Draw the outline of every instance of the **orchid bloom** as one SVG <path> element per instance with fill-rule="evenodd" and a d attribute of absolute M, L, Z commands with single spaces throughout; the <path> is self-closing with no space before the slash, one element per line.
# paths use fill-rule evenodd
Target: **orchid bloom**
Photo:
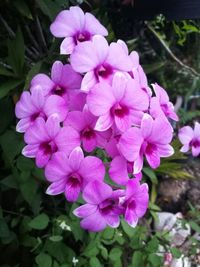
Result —
<path fill-rule="evenodd" d="M 177 115 L 174 110 L 174 105 L 169 101 L 169 97 L 166 91 L 156 83 L 152 85 L 156 96 L 151 98 L 150 109 L 150 113 L 153 117 L 157 117 L 163 114 L 164 114 L 164 116 L 168 117 L 175 121 L 178 121 L 179 119 Z"/>
<path fill-rule="evenodd" d="M 183 145 L 181 149 L 181 152 L 186 152 L 191 148 L 193 157 L 197 157 L 200 153 L 200 123 L 196 122 L 195 123 L 194 129 L 193 129 L 189 126 L 182 127 L 179 131 L 178 136 L 180 141 Z"/>
<path fill-rule="evenodd" d="M 141 180 L 142 176 L 142 173 L 140 172 L 136 174 L 133 173 L 134 167 L 134 162 L 129 162 L 122 156 L 118 156 L 114 157 L 110 165 L 109 172 L 108 172 L 110 176 L 111 179 L 118 184 L 124 186 L 126 186 L 127 182 L 129 181 L 130 177 L 129 175 L 136 178 L 136 179 Z"/>
<path fill-rule="evenodd" d="M 31 92 L 33 93 L 27 92 L 23 92 L 21 96 L 19 101 L 17 103 L 15 109 L 16 117 L 20 119 L 16 127 L 16 130 L 21 133 L 26 131 L 30 126 L 34 124 L 35 120 L 39 117 L 46 119 L 53 114 L 57 114 L 58 117 L 60 121 L 64 121 L 68 112 L 67 107 L 65 100 L 61 97 L 56 95 L 53 95 L 46 97 L 43 94 L 41 87 L 37 87 Z"/>
<path fill-rule="evenodd" d="M 76 147 L 70 154 L 68 158 L 64 152 L 58 152 L 54 154 L 52 158 L 47 165 L 45 169 L 45 175 L 51 183 L 47 190 L 47 194 L 52 195 L 56 195 L 64 192 L 67 200 L 73 202 L 77 200 L 80 193 L 88 183 L 96 179 L 101 182 L 104 178 L 105 172 L 105 168 L 101 160 L 93 156 L 84 157 L 83 151 L 80 147 Z"/>
<path fill-rule="evenodd" d="M 102 182 L 95 180 L 86 186 L 83 192 L 83 198 L 87 203 L 74 210 L 74 214 L 78 217 L 82 218 L 81 223 L 81 227 L 90 231 L 96 232 L 97 231 L 102 231 L 107 225 L 113 228 L 119 227 L 120 221 L 119 214 L 121 214 L 121 210 L 119 207 L 119 200 L 124 194 L 124 190 L 119 190 L 113 191 L 110 186 Z"/>
<path fill-rule="evenodd" d="M 66 125 L 70 125 L 80 133 L 80 139 L 82 143 L 83 147 L 85 151 L 90 152 L 94 150 L 97 146 L 100 147 L 104 147 L 106 143 L 107 139 L 109 139 L 111 131 L 101 132 L 94 130 L 97 119 L 93 114 L 91 114 L 86 105 L 82 112 L 78 111 L 73 111 L 69 113 L 64 124 Z"/>
<path fill-rule="evenodd" d="M 146 183 L 140 184 L 138 180 L 136 179 L 132 179 L 134 180 L 129 180 L 126 187 L 125 196 L 120 199 L 122 207 L 123 205 L 124 211 L 124 218 L 130 226 L 134 227 L 137 225 L 138 221 L 139 218 L 143 217 L 146 212 L 148 205 L 149 199 L 148 190 L 148 186 Z"/>
<path fill-rule="evenodd" d="M 56 37 L 61 38 L 65 38 L 61 44 L 60 51 L 61 54 L 72 54 L 77 44 L 90 40 L 91 40 L 94 35 L 101 35 L 105 36 L 108 35 L 106 28 L 102 25 L 100 23 L 91 13 L 84 13 L 79 6 L 75 6 L 77 7 L 72 7 L 68 10 L 61 11 L 57 16 L 53 23 L 51 25 L 50 29 L 52 34 Z"/>
<path fill-rule="evenodd" d="M 119 43 L 114 43 L 114 42 L 109 45 L 105 38 L 99 35 L 93 37 L 92 41 L 88 41 L 80 44 L 76 47 L 73 53 L 70 58 L 71 64 L 73 68 L 76 72 L 82 73 L 86 73 L 82 81 L 81 90 L 87 93 L 96 84 L 102 80 L 108 82 L 112 80 L 113 75 L 116 71 L 120 71 L 124 72 L 132 70 L 132 64 L 130 59 L 122 47 Z"/>
<path fill-rule="evenodd" d="M 169 144 L 172 139 L 172 130 L 171 126 L 167 120 L 160 117 L 154 120 L 150 115 L 146 114 L 143 117 L 141 124 L 141 128 L 131 128 L 126 131 L 121 137 L 118 144 L 118 149 L 127 160 L 134 163 L 134 173 L 139 173 L 143 166 L 143 156 L 145 156 L 149 164 L 153 169 L 157 168 L 160 164 L 160 157 L 167 157 L 171 156 L 174 152 L 173 148 Z"/>
<path fill-rule="evenodd" d="M 45 74 L 38 74 L 32 79 L 31 84 L 31 89 L 30 87 L 31 92 L 33 91 L 35 87 L 41 87 L 44 95 L 51 95 L 53 94 L 58 95 L 62 97 L 66 100 L 68 100 L 70 94 L 79 91 L 81 84 L 82 78 L 80 74 L 75 72 L 72 68 L 71 65 L 67 64 L 63 65 L 63 63 L 59 61 L 57 61 L 52 65 L 51 74 L 51 78 L 50 78 Z"/>
<path fill-rule="evenodd" d="M 144 91 L 140 89 L 137 83 L 132 79 L 127 79 L 124 75 L 120 73 L 116 73 L 113 78 L 112 86 L 111 86 L 104 82 L 102 82 L 93 87 L 90 93 L 88 94 L 86 102 L 87 102 L 89 109 L 94 115 L 99 117 L 96 123 L 95 129 L 99 131 L 104 131 L 110 128 L 114 123 L 121 132 L 125 131 L 133 125 L 140 125 L 141 119 L 145 110 L 148 109 L 149 104 L 149 100 L 147 95 Z"/>
<path fill-rule="evenodd" d="M 53 114 L 48 118 L 46 122 L 43 118 L 40 117 L 36 119 L 35 123 L 29 127 L 24 136 L 24 139 L 27 145 L 24 148 L 22 152 L 23 155 L 30 158 L 36 158 L 36 163 L 37 167 L 41 168 L 45 167 L 48 162 L 54 153 L 58 151 L 63 151 L 68 154 L 72 151 L 73 148 L 80 145 L 79 135 L 76 130 L 69 126 L 61 128 L 57 115 Z"/>

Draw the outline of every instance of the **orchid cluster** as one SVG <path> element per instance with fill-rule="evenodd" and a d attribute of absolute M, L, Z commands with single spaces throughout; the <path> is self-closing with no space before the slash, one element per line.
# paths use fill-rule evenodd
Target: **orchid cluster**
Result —
<path fill-rule="evenodd" d="M 188 152 L 191 148 L 192 154 L 195 158 L 196 157 L 200 155 L 200 124 L 197 122 L 195 122 L 194 129 L 193 128 L 189 126 L 185 126 L 180 129 L 179 132 L 178 136 L 180 141 L 183 145 L 181 149 L 181 152 Z"/>
<path fill-rule="evenodd" d="M 25 157 L 34 158 L 38 168 L 44 168 L 46 178 L 50 184 L 46 191 L 48 195 L 57 195 L 63 192 L 68 202 L 76 202 L 81 195 L 85 204 L 74 210 L 74 214 L 82 219 L 81 224 L 82 228 L 92 231 L 101 231 L 107 226 L 118 227 L 122 216 L 127 223 L 133 227 L 137 225 L 138 221 L 146 212 L 148 205 L 148 187 L 146 183 L 141 183 L 143 163 L 145 157 L 151 168 L 157 168 L 160 164 L 160 158 L 173 155 L 173 149 L 170 145 L 173 134 L 169 119 L 177 121 L 177 116 L 165 90 L 157 84 L 153 84 L 153 92 L 149 86 L 146 76 L 139 62 L 139 55 L 134 51 L 129 54 L 127 46 L 122 40 L 109 44 L 105 38 L 108 32 L 92 14 L 83 12 L 79 7 L 71 7 L 70 9 L 60 12 L 51 26 L 51 32 L 56 37 L 63 38 L 59 53 L 70 56 L 67 64 L 57 61 L 53 64 L 50 77 L 44 74 L 38 74 L 31 80 L 30 91 L 23 92 L 19 101 L 16 105 L 16 115 L 19 120 L 16 128 L 18 132 L 24 133 L 24 140 L 26 144 L 22 152 Z M 106 163 L 97 157 L 97 149 L 103 150 L 107 156 Z M 104 180 L 106 171 L 110 178 L 109 182 Z"/>

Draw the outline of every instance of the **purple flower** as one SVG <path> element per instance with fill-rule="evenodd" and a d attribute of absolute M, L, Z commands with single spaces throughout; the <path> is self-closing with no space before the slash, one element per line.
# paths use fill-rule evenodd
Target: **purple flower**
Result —
<path fill-rule="evenodd" d="M 82 79 L 81 75 L 75 72 L 69 64 L 67 64 L 63 65 L 61 61 L 57 61 L 52 65 L 51 74 L 51 78 L 44 74 L 38 74 L 32 79 L 31 84 L 31 89 L 30 87 L 31 92 L 33 91 L 35 87 L 41 87 L 44 95 L 51 95 L 53 94 L 61 96 L 62 96 L 67 102 L 70 96 L 70 95 L 75 93 L 75 92 L 79 93 Z"/>
<path fill-rule="evenodd" d="M 80 133 L 80 137 L 83 147 L 85 151 L 90 152 L 94 150 L 97 146 L 100 147 L 104 147 L 106 143 L 107 139 L 109 139 L 111 133 L 110 131 L 102 132 L 97 131 L 94 129 L 97 119 L 94 115 L 90 113 L 87 107 L 86 105 L 82 112 L 78 111 L 73 111 L 69 113 L 64 124 L 65 125 L 70 125 Z"/>
<path fill-rule="evenodd" d="M 83 151 L 80 147 L 76 147 L 70 154 L 68 159 L 66 154 L 62 152 L 58 152 L 54 154 L 52 158 L 47 165 L 45 169 L 45 175 L 48 181 L 52 183 L 47 190 L 47 194 L 56 195 L 64 192 L 67 200 L 72 202 L 77 200 L 80 193 L 87 184 L 92 181 L 96 179 L 100 181 L 104 179 L 105 172 L 105 168 L 101 160 L 93 156 L 84 157 Z"/>
<path fill-rule="evenodd" d="M 199 155 L 200 153 L 200 124 L 197 122 L 195 122 L 195 125 L 193 130 L 190 126 L 186 126 L 180 129 L 179 132 L 178 136 L 180 141 L 183 145 L 182 149 L 181 147 L 181 152 L 187 152 L 191 147 L 192 153 L 192 155 L 195 157 Z"/>
<path fill-rule="evenodd" d="M 172 139 L 172 128 L 168 121 L 162 117 L 157 118 L 154 120 L 149 114 L 145 114 L 142 120 L 141 124 L 141 128 L 131 128 L 124 133 L 121 137 L 118 144 L 118 149 L 127 160 L 134 163 L 134 173 L 139 173 L 143 166 L 143 156 L 145 156 L 149 165 L 153 168 L 157 168 L 160 164 L 160 157 L 166 157 L 171 156 L 174 152 L 173 148 L 169 144 Z"/>
<path fill-rule="evenodd" d="M 166 91 L 156 83 L 152 85 L 153 86 L 156 96 L 151 98 L 150 109 L 150 113 L 153 117 L 157 117 L 163 115 L 172 119 L 176 121 L 180 120 L 174 110 L 174 106 L 169 100 L 169 96 L 168 96 Z"/>
<path fill-rule="evenodd" d="M 87 92 L 98 82 L 103 80 L 108 82 L 112 80 L 113 75 L 116 71 L 120 71 L 124 72 L 132 70 L 132 64 L 131 60 L 122 47 L 119 43 L 111 43 L 109 46 L 105 38 L 99 35 L 93 37 L 92 41 L 88 41 L 80 44 L 76 47 L 73 53 L 70 58 L 71 60 L 71 64 L 74 70 L 80 73 L 86 73 L 82 81 L 81 90 Z M 126 74 L 130 79 L 130 77 L 126 72 Z"/>
<path fill-rule="evenodd" d="M 72 7 L 68 10 L 61 11 L 57 16 L 55 20 L 51 25 L 50 29 L 52 34 L 56 37 L 61 38 L 65 38 L 62 43 L 60 49 L 60 54 L 71 54 L 76 46 L 78 44 L 92 39 L 92 37 L 97 34 L 105 36 L 109 34 L 108 33 L 105 27 L 101 25 L 99 21 L 90 13 L 84 13 L 77 5 L 76 7 Z"/>
<path fill-rule="evenodd" d="M 119 198 L 124 195 L 124 191 L 120 190 L 112 191 L 112 188 L 106 184 L 102 182 L 96 180 L 89 183 L 85 188 L 83 192 L 83 198 L 87 203 L 74 210 L 74 214 L 78 217 L 82 218 L 81 223 L 81 227 L 90 231 L 96 232 L 101 231 L 108 225 L 113 228 L 119 227 L 120 221 L 119 215 L 122 211 L 119 206 Z"/>
<path fill-rule="evenodd" d="M 100 117 L 99 118 L 96 123 L 95 129 L 100 131 L 104 131 L 110 128 L 114 123 L 118 129 L 123 132 L 129 128 L 133 125 L 140 125 L 141 120 L 143 115 L 143 111 L 147 110 L 149 105 L 149 100 L 147 95 L 144 91 L 140 89 L 137 83 L 132 79 L 127 80 L 125 76 L 121 73 L 116 73 L 113 78 L 112 87 L 106 83 L 102 82 L 96 85 L 89 93 L 86 100 L 90 111 L 96 116 Z"/>
<path fill-rule="evenodd" d="M 148 191 L 148 185 L 145 183 L 140 185 L 139 181 L 136 179 L 132 179 L 134 180 L 129 180 L 126 187 L 125 196 L 120 199 L 122 207 L 124 208 L 124 218 L 130 226 L 134 227 L 138 224 L 138 219 L 142 217 L 145 214 L 148 207 L 149 198 Z"/>
<path fill-rule="evenodd" d="M 39 87 L 35 87 L 35 88 L 32 92 L 32 93 L 27 92 L 23 92 L 20 98 L 16 105 L 15 110 L 16 117 L 20 119 L 16 127 L 17 131 L 22 133 L 26 131 L 35 121 L 38 117 L 41 117 L 45 119 L 45 120 L 54 113 L 58 115 L 59 121 L 64 121 L 66 117 L 68 111 L 67 106 L 65 100 L 61 97 L 56 95 L 52 95 L 48 97 L 44 96 L 41 88 Z"/>
<path fill-rule="evenodd" d="M 134 168 L 134 164 L 133 162 L 129 162 L 122 156 L 116 156 L 112 161 L 110 164 L 109 172 L 108 172 L 111 179 L 116 183 L 125 187 L 130 178 L 130 174 L 131 175 L 136 178 L 136 179 L 141 180 L 142 176 L 142 173 L 140 172 L 137 174 L 133 174 Z"/>
<path fill-rule="evenodd" d="M 29 127 L 24 136 L 24 139 L 27 144 L 24 148 L 22 152 L 23 155 L 30 158 L 36 158 L 36 165 L 40 168 L 45 167 L 48 162 L 54 153 L 58 151 L 63 151 L 68 154 L 72 151 L 73 148 L 80 145 L 79 135 L 76 130 L 69 126 L 61 128 L 59 122 L 58 116 L 54 114 L 49 117 L 46 122 L 43 118 L 40 117 L 36 119 L 35 123 Z"/>

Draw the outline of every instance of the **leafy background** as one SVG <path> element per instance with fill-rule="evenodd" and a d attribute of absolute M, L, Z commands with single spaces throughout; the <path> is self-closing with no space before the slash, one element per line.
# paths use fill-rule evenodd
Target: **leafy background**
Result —
<path fill-rule="evenodd" d="M 108 228 L 101 233 L 89 233 L 80 229 L 79 222 L 71 212 L 77 205 L 67 203 L 63 196 L 52 197 L 44 194 L 47 186 L 42 170 L 36 168 L 33 161 L 22 156 L 20 151 L 24 145 L 22 135 L 15 132 L 16 119 L 14 113 L 15 104 L 23 90 L 28 90 L 30 81 L 35 74 L 39 72 L 49 73 L 50 66 L 55 59 L 67 60 L 59 55 L 59 48 L 60 40 L 55 40 L 50 33 L 49 26 L 59 11 L 72 5 L 81 4 L 82 8 L 96 15 L 109 30 L 109 41 L 121 38 L 128 42 L 130 50 L 134 49 L 138 51 L 141 57 L 141 63 L 148 75 L 150 83 L 156 81 L 166 87 L 180 115 L 180 123 L 174 126 L 176 130 L 185 123 L 189 124 L 200 116 L 200 103 L 199 99 L 200 87 L 200 21 L 168 21 L 162 16 L 157 16 L 153 21 L 129 21 L 126 16 L 120 16 L 121 1 L 94 1 L 40 0 L 1 0 L 0 5 L 0 149 L 0 266 L 4 267 L 17 266 L 59 267 L 78 266 L 92 267 L 107 266 L 119 267 L 124 266 L 135 267 L 139 266 L 156 267 L 163 266 L 163 254 L 157 254 L 161 243 L 165 248 L 169 243 L 169 234 L 153 231 L 153 221 L 157 219 L 156 212 L 162 210 L 174 211 L 174 202 L 168 199 L 168 205 L 164 202 L 164 198 L 159 191 L 160 184 L 168 177 L 171 184 L 175 180 L 179 182 L 186 181 L 197 178 L 199 170 L 195 173 L 188 170 L 185 166 L 190 166 L 191 159 L 179 153 L 180 144 L 176 139 L 173 144 L 176 152 L 171 159 L 163 160 L 161 165 L 155 172 L 146 167 L 143 172 L 144 178 L 149 184 L 151 191 L 149 211 L 146 216 L 134 230 L 123 221 L 119 229 Z M 175 212 L 180 211 L 184 212 L 185 219 L 191 226 L 193 233 L 200 233 L 200 214 L 196 203 L 184 198 L 182 208 L 178 202 Z M 188 256 L 197 255 L 198 241 L 184 252 Z M 170 248 L 173 256 L 179 258 L 182 252 L 182 248 Z M 103 154 L 98 154 L 105 161 Z M 120 11 L 116 18 L 116 10 Z M 198 158 L 194 163 L 199 164 Z"/>

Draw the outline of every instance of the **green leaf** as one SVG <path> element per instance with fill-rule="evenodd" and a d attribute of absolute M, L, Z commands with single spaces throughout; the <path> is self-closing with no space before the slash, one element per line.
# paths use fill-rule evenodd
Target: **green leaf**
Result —
<path fill-rule="evenodd" d="M 15 0 L 13 3 L 16 8 L 21 14 L 29 19 L 33 19 L 31 12 L 28 6 L 24 0 Z"/>
<path fill-rule="evenodd" d="M 132 258 L 132 265 L 130 266 L 136 267 L 140 267 L 144 265 L 143 258 L 143 253 L 139 251 L 135 251 Z"/>
<path fill-rule="evenodd" d="M 57 235 L 53 235 L 55 236 L 51 236 L 49 239 L 53 242 L 60 242 L 63 238 L 64 237 Z"/>
<path fill-rule="evenodd" d="M 33 219 L 29 222 L 29 226 L 34 229 L 41 230 L 45 229 L 48 226 L 49 222 L 49 217 L 45 214 L 43 213 L 39 215 Z"/>
<path fill-rule="evenodd" d="M 8 43 L 8 61 L 10 65 L 11 65 L 14 72 L 18 77 L 21 77 L 23 75 L 23 71 L 25 56 L 25 50 L 24 41 L 21 29 L 19 27 L 17 30 L 16 36 L 14 40 L 9 40 Z"/>
<path fill-rule="evenodd" d="M 53 20 L 60 9 L 59 5 L 57 5 L 54 1 L 48 0 L 36 0 L 36 1 L 38 5 L 38 6 L 44 14 L 48 16 L 51 21 Z"/>
<path fill-rule="evenodd" d="M 22 172 L 20 176 L 20 190 L 24 199 L 28 202 L 31 207 L 32 205 L 36 199 L 38 186 L 39 186 L 37 182 L 31 177 L 29 172 Z"/>
<path fill-rule="evenodd" d="M 23 156 L 19 156 L 17 160 L 17 168 L 21 171 L 29 171 L 33 169 L 34 168 L 34 164 L 32 160 Z"/>
<path fill-rule="evenodd" d="M 52 260 L 51 256 L 45 253 L 40 253 L 36 258 L 35 260 L 38 266 L 39 267 L 51 267 L 52 265 Z"/>
<path fill-rule="evenodd" d="M 0 129 L 0 134 L 2 134 L 10 124 L 12 121 L 14 117 L 13 107 L 13 103 L 11 98 L 9 97 L 7 97 L 0 100 L 0 114 L 4 114 L 4 116 L 1 116 Z"/>
<path fill-rule="evenodd" d="M 42 61 L 40 61 L 38 62 L 32 66 L 28 73 L 26 77 L 25 85 L 24 88 L 27 89 L 29 88 L 30 84 L 31 81 L 34 76 L 39 73 L 40 69 L 41 69 Z"/>
<path fill-rule="evenodd" d="M 147 177 L 149 177 L 152 183 L 157 184 L 158 182 L 157 177 L 155 173 L 152 169 L 146 167 L 142 169 L 142 170 Z"/>
<path fill-rule="evenodd" d="M 117 261 L 121 256 L 122 254 L 122 250 L 120 248 L 116 247 L 114 248 L 112 248 L 109 254 L 109 258 L 113 261 Z"/>
<path fill-rule="evenodd" d="M 92 257 L 89 262 L 91 267 L 101 267 L 102 266 L 98 258 L 94 257 Z"/>
<path fill-rule="evenodd" d="M 149 241 L 146 247 L 146 250 L 149 252 L 157 252 L 159 244 L 159 242 L 157 238 L 155 237 L 153 237 L 150 241 L 150 243 Z"/>
<path fill-rule="evenodd" d="M 8 176 L 2 180 L 1 179 L 0 183 L 8 187 L 9 188 L 19 189 L 18 188 L 18 186 L 17 181 L 16 181 L 14 176 L 12 175 L 10 175 Z"/>
<path fill-rule="evenodd" d="M 3 83 L 1 83 L 0 88 L 0 99 L 1 99 L 7 95 L 8 95 L 11 90 L 16 89 L 17 89 L 18 86 L 22 85 L 24 81 L 22 80 L 9 80 Z"/>
<path fill-rule="evenodd" d="M 135 233 L 135 229 L 133 228 L 129 225 L 128 224 L 128 223 L 123 220 L 121 221 L 122 227 L 123 229 L 126 234 L 131 238 L 132 238 Z"/>
<path fill-rule="evenodd" d="M 170 250 L 173 256 L 173 257 L 177 258 L 177 259 L 181 257 L 182 254 L 180 250 L 175 247 L 171 247 Z"/>
<path fill-rule="evenodd" d="M 0 75 L 2 76 L 13 77 L 16 75 L 14 73 L 2 66 L 0 66 Z"/>
<path fill-rule="evenodd" d="M 149 255 L 148 260 L 151 264 L 152 267 L 158 267 L 162 266 L 163 258 L 162 257 L 157 255 L 153 253 Z"/>
<path fill-rule="evenodd" d="M 103 232 L 102 234 L 102 238 L 108 240 L 113 239 L 115 234 L 115 230 L 112 228 L 107 227 Z"/>
<path fill-rule="evenodd" d="M 0 238 L 4 238 L 9 237 L 10 233 L 10 231 L 6 222 L 3 218 L 0 218 Z"/>
<path fill-rule="evenodd" d="M 0 136 L 0 145 L 2 148 L 4 155 L 4 159 L 11 165 L 13 165 L 13 161 L 16 156 L 20 153 L 23 146 L 22 137 L 22 136 L 11 130 L 7 130 L 4 134 Z"/>
<path fill-rule="evenodd" d="M 189 223 L 191 227 L 195 232 L 200 233 L 200 226 L 194 221 L 189 221 Z"/>

